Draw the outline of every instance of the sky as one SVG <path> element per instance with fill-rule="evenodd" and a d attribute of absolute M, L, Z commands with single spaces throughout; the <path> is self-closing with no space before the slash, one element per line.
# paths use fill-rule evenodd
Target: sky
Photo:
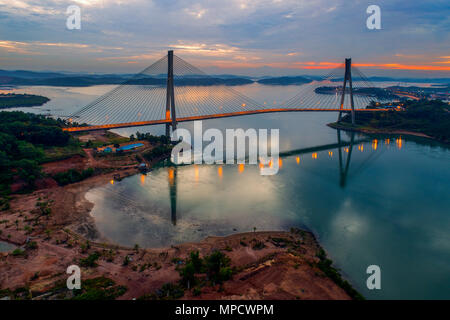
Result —
<path fill-rule="evenodd" d="M 284 75 L 325 74 L 349 57 L 369 76 L 450 77 L 450 0 L 423 1 L 403 0 L 370 1 L 346 0 L 156 0 L 0 0 L 0 69 L 43 70 L 100 73 L 136 73 L 166 54 L 167 50 L 174 50 L 177 55 L 210 74 L 232 74 L 258 76 L 267 75 Z M 365 23 L 370 14 L 366 12 L 368 5 L 378 5 L 381 10 L 381 30 L 369 30 Z M 70 30 L 66 27 L 67 9 L 71 5 L 78 5 L 81 10 L 81 29 Z"/>

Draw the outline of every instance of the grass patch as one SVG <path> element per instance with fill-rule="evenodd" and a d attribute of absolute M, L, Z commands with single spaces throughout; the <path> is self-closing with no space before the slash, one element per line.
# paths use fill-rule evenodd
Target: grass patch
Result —
<path fill-rule="evenodd" d="M 252 249 L 255 250 L 261 250 L 265 248 L 266 247 L 265 244 L 261 241 L 254 239 L 252 241 Z"/>
<path fill-rule="evenodd" d="M 81 181 L 90 177 L 94 174 L 94 170 L 93 168 L 89 168 L 84 170 L 80 171 L 73 169 L 71 169 L 67 171 L 55 174 L 53 177 L 57 182 L 59 185 L 63 186 L 68 184 L 75 183 Z"/>
<path fill-rule="evenodd" d="M 67 159 L 77 155 L 85 157 L 85 154 L 79 141 L 71 137 L 67 145 L 63 146 L 50 146 L 44 148 L 44 156 L 40 163 L 56 161 Z"/>
<path fill-rule="evenodd" d="M 173 300 L 178 299 L 184 296 L 184 290 L 185 290 L 182 286 L 178 284 L 166 283 L 159 289 L 154 293 L 144 295 L 138 298 L 138 300 Z"/>
<path fill-rule="evenodd" d="M 99 264 L 96 263 L 100 256 L 101 255 L 97 252 L 91 254 L 86 258 L 84 258 L 80 259 L 80 266 L 85 267 L 95 267 Z"/>
<path fill-rule="evenodd" d="M 126 286 L 116 285 L 114 281 L 108 278 L 104 277 L 96 277 L 98 278 L 88 279 L 83 281 L 82 286 L 80 290 L 74 290 L 75 296 L 71 299 L 76 300 L 113 300 L 123 295 L 127 290 Z"/>

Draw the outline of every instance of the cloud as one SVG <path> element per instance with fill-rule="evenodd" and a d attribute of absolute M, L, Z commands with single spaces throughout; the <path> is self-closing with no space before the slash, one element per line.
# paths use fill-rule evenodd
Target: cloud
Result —
<path fill-rule="evenodd" d="M 239 49 L 225 44 L 214 44 L 210 45 L 203 43 L 185 43 L 181 42 L 178 44 L 173 44 L 169 45 L 169 47 L 178 51 L 182 53 L 186 53 L 198 55 L 217 56 L 229 56 L 238 52 L 239 52 Z"/>
<path fill-rule="evenodd" d="M 81 67 L 88 65 L 108 67 L 115 61 L 117 67 L 127 71 L 130 63 L 143 64 L 163 55 L 166 50 L 175 49 L 176 53 L 193 61 L 199 66 L 238 67 L 255 69 L 267 66 L 292 70 L 319 70 L 333 67 L 351 55 L 363 65 L 371 66 L 376 69 L 446 71 L 448 47 L 450 40 L 450 10 L 446 1 L 436 1 L 431 4 L 402 0 L 393 0 L 381 3 L 383 30 L 374 32 L 365 27 L 367 1 L 352 2 L 343 0 L 262 0 L 258 1 L 240 0 L 211 1 L 205 0 L 151 0 L 31 0 L 0 0 L 0 52 L 8 54 L 10 65 L 14 65 L 15 58 L 13 54 L 70 59 Z M 82 29 L 75 31 L 65 29 L 66 9 L 69 4 L 78 4 L 81 8 Z M 56 59 L 39 60 L 42 69 L 52 69 L 51 61 Z M 19 59 L 16 66 L 21 67 Z"/>

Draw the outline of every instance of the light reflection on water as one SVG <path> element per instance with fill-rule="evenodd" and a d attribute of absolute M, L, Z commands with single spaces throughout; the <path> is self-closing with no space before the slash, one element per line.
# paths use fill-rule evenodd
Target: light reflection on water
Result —
<path fill-rule="evenodd" d="M 141 176 L 129 177 L 108 187 L 95 189 L 87 198 L 95 203 L 93 213 L 100 231 L 115 242 L 131 246 L 138 242 L 141 246 L 158 247 L 189 241 L 198 241 L 210 235 L 223 235 L 256 230 L 287 230 L 291 227 L 305 227 L 311 229 L 352 283 L 368 298 L 448 298 L 450 281 L 450 240 L 448 234 L 450 226 L 448 190 L 450 186 L 449 150 L 418 144 L 400 137 L 395 138 L 396 144 L 392 146 L 389 139 L 357 136 L 342 135 L 340 148 L 322 148 L 318 146 L 295 151 L 282 159 L 282 167 L 276 176 L 261 176 L 256 165 L 198 165 L 158 169 L 148 174 L 143 184 Z M 382 272 L 382 290 L 377 292 L 365 290 L 366 268 L 372 264 L 380 265 Z M 440 157 L 428 157 L 430 151 Z"/>

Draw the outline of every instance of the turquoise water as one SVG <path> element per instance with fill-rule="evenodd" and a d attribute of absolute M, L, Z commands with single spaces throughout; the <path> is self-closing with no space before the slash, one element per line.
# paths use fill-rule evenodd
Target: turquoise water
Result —
<path fill-rule="evenodd" d="M 135 143 L 137 144 L 132 144 L 120 147 L 121 148 L 117 148 L 117 150 L 124 150 L 122 151 L 131 150 L 142 146 L 145 144 L 139 143 Z"/>
<path fill-rule="evenodd" d="M 15 249 L 16 247 L 16 246 L 7 242 L 0 241 L 0 252 L 9 252 Z"/>

